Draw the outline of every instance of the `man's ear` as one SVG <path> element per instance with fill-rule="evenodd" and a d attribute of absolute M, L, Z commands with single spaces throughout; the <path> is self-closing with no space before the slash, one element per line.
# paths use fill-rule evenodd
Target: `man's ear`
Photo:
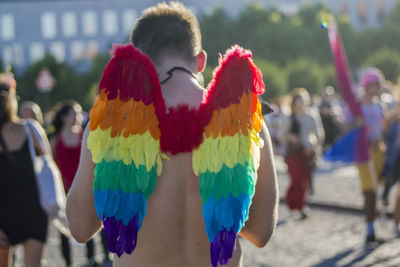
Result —
<path fill-rule="evenodd" d="M 197 59 L 197 70 L 199 73 L 203 71 L 204 71 L 205 67 L 206 67 L 207 59 L 207 55 L 205 51 L 203 50 L 198 54 Z"/>

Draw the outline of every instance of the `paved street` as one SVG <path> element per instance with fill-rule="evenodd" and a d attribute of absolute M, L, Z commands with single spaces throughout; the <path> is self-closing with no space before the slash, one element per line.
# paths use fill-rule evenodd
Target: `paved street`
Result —
<path fill-rule="evenodd" d="M 241 240 L 242 247 L 244 252 L 244 266 L 256 267 L 315 266 L 321 267 L 332 266 L 400 266 L 400 239 L 394 238 L 392 220 L 381 217 L 376 224 L 377 237 L 382 238 L 385 242 L 373 248 L 364 246 L 365 223 L 360 211 L 356 212 L 352 211 L 362 208 L 362 199 L 359 189 L 359 184 L 355 168 L 351 166 L 321 166 L 314 176 L 314 194 L 309 197 L 309 202 L 320 205 L 312 205 L 307 220 L 296 220 L 291 217 L 283 201 L 280 205 L 278 226 L 271 240 L 267 246 L 261 249 L 255 247 L 245 240 Z M 52 225 L 50 231 L 46 253 L 47 266 L 64 266 L 59 247 L 59 237 Z M 276 159 L 281 198 L 284 197 L 288 182 L 285 166 L 281 159 Z M 86 261 L 85 257 L 86 249 L 84 245 L 73 242 L 74 267 L 85 266 Z M 102 251 L 98 237 L 96 236 L 98 260 L 102 258 Z M 350 207 L 353 209 L 345 209 L 339 207 Z M 21 252 L 19 251 L 16 258 L 20 257 Z M 394 196 L 392 191 L 392 203 Z"/>
<path fill-rule="evenodd" d="M 245 253 L 244 266 L 261 267 L 274 266 L 294 266 L 298 267 L 305 266 L 316 266 L 320 267 L 337 266 L 400 266 L 400 239 L 395 238 L 393 231 L 393 224 L 391 219 L 380 217 L 376 223 L 377 238 L 382 238 L 385 242 L 372 248 L 364 246 L 365 224 L 361 212 L 349 212 L 340 207 L 350 207 L 354 209 L 362 208 L 362 198 L 359 189 L 359 183 L 356 170 L 353 166 L 324 168 L 317 171 L 314 177 L 314 194 L 309 197 L 309 202 L 332 207 L 336 206 L 340 209 L 324 208 L 311 208 L 307 220 L 293 220 L 282 200 L 280 207 L 278 226 L 270 242 L 265 248 L 258 249 L 243 239 L 241 243 Z M 288 183 L 288 178 L 285 172 L 285 167 L 282 161 L 278 158 L 277 165 L 281 198 L 284 198 Z M 394 191 L 392 190 L 391 198 L 393 203 Z"/>
<path fill-rule="evenodd" d="M 288 219 L 289 215 L 285 207 L 281 205 L 278 226 L 270 242 L 265 248 L 257 249 L 248 242 L 243 239 L 241 243 L 245 254 L 244 261 L 244 266 L 258 267 L 277 266 L 281 267 L 286 266 L 291 267 L 316 266 L 320 267 L 337 266 L 400 266 L 400 239 L 394 239 L 392 232 L 392 226 L 390 221 L 378 221 L 377 226 L 377 234 L 387 241 L 374 249 L 365 247 L 364 242 L 364 231 L 363 216 L 348 213 L 328 211 L 320 209 L 313 209 L 310 213 L 310 217 L 302 221 Z"/>

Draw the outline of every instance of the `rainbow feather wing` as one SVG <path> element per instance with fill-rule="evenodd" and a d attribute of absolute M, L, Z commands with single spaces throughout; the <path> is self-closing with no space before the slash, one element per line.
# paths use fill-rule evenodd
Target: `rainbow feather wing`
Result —
<path fill-rule="evenodd" d="M 227 264 L 233 253 L 237 235 L 247 219 L 252 198 L 254 194 L 261 148 L 263 143 L 259 136 L 262 126 L 261 104 L 258 100 L 258 95 L 263 94 L 265 90 L 260 70 L 255 66 L 251 59 L 251 52 L 234 45 L 221 60 L 214 74 L 214 78 L 209 87 L 203 111 L 210 114 L 210 121 L 204 130 L 204 140 L 198 149 L 193 152 L 193 167 L 195 174 L 199 176 L 200 193 L 203 204 L 203 216 L 208 237 L 211 243 L 210 250 L 211 262 L 214 267 L 219 264 Z"/>
<path fill-rule="evenodd" d="M 88 139 L 88 147 L 92 153 L 92 159 L 96 163 L 94 185 L 93 184 L 96 212 L 103 223 L 109 250 L 119 256 L 123 253 L 132 253 L 136 246 L 137 234 L 141 227 L 142 221 L 145 215 L 147 199 L 152 193 L 156 185 L 157 177 L 161 174 L 162 166 L 160 147 L 160 141 L 159 118 L 163 116 L 164 106 L 161 90 L 155 68 L 149 58 L 131 45 L 113 45 L 113 57 L 105 68 L 99 87 L 100 91 L 90 115 L 90 133 Z"/>

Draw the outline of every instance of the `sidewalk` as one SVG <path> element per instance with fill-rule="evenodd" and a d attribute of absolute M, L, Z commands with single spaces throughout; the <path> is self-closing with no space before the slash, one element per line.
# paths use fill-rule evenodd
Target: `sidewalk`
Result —
<path fill-rule="evenodd" d="M 365 245 L 365 226 L 362 205 L 363 200 L 360 192 L 357 172 L 354 166 L 341 166 L 328 171 L 326 167 L 316 171 L 314 178 L 314 194 L 308 197 L 308 201 L 310 208 L 309 217 L 304 220 L 296 220 L 292 218 L 283 200 L 286 192 L 289 181 L 286 171 L 286 166 L 280 157 L 276 161 L 281 201 L 279 208 L 278 225 L 270 241 L 266 247 L 259 249 L 255 247 L 248 241 L 241 239 L 240 243 L 244 252 L 244 266 L 257 267 L 307 267 L 314 266 L 318 267 L 343 266 L 375 266 L 379 267 L 394 266 L 400 266 L 400 257 L 399 253 L 400 239 L 394 236 L 392 220 L 385 217 L 378 218 L 375 223 L 377 237 L 384 241 L 372 247 Z M 392 203 L 395 191 L 394 189 L 391 196 Z"/>
<path fill-rule="evenodd" d="M 361 210 L 362 206 L 362 199 L 357 172 L 354 166 L 343 166 L 330 169 L 326 165 L 317 170 L 314 176 L 314 194 L 308 197 L 308 203 L 311 208 L 310 217 L 302 221 L 297 221 L 290 218 L 285 203 L 281 201 L 279 212 L 278 225 L 269 244 L 260 250 L 241 238 L 240 242 L 244 253 L 244 267 L 304 267 L 315 266 L 319 267 L 340 266 L 400 266 L 400 258 L 399 253 L 400 239 L 394 238 L 392 221 L 388 219 L 378 219 L 376 223 L 377 237 L 384 238 L 386 242 L 374 249 L 366 248 L 364 244 L 365 225 Z M 56 266 L 61 267 L 66 266 L 61 256 L 59 235 L 52 224 L 49 230 L 48 241 L 45 257 L 48 267 Z M 279 156 L 276 160 L 280 195 L 281 199 L 284 199 L 289 181 L 286 171 L 286 165 Z M 86 262 L 86 246 L 71 241 L 74 261 L 73 267 L 84 267 Z M 98 262 L 102 259 L 102 253 L 99 237 L 96 237 L 96 251 Z M 22 251 L 19 247 L 17 254 L 17 259 L 21 258 Z M 391 200 L 392 204 L 395 190 L 392 190 Z M 19 259 L 15 267 L 22 266 Z M 103 267 L 112 266 L 108 264 Z"/>
<path fill-rule="evenodd" d="M 399 253 L 400 239 L 393 236 L 392 229 L 392 221 L 379 219 L 376 223 L 377 236 L 385 240 L 385 242 L 375 247 L 367 247 L 364 242 L 365 228 L 363 216 L 349 212 L 341 212 L 317 208 L 312 208 L 306 220 L 295 220 L 290 218 L 286 207 L 283 203 L 279 209 L 278 225 L 269 243 L 263 248 L 257 248 L 247 241 L 241 238 L 240 242 L 244 255 L 244 267 L 345 267 L 359 267 L 370 266 L 377 267 L 400 266 L 400 257 Z"/>

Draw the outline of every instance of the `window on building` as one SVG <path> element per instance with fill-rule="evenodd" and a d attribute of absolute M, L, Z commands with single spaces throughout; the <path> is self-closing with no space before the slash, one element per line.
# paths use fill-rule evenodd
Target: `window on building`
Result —
<path fill-rule="evenodd" d="M 66 56 L 65 45 L 63 42 L 54 42 L 50 44 L 50 54 L 54 56 L 57 62 L 61 62 L 65 61 Z"/>
<path fill-rule="evenodd" d="M 122 15 L 123 22 L 122 20 L 123 25 L 123 29 L 125 33 L 130 33 L 133 28 L 135 24 L 135 21 L 137 17 L 137 14 L 135 10 L 133 9 L 128 9 L 123 11 L 123 17 Z"/>
<path fill-rule="evenodd" d="M 42 35 L 44 39 L 51 39 L 56 37 L 57 33 L 56 16 L 54 13 L 50 12 L 46 12 L 45 14 L 44 12 L 41 18 L 41 23 Z"/>
<path fill-rule="evenodd" d="M 83 41 L 75 41 L 71 43 L 71 54 L 73 61 L 78 61 L 82 60 L 85 56 L 85 45 Z"/>
<path fill-rule="evenodd" d="M 13 64 L 16 66 L 22 66 L 24 63 L 24 52 L 22 44 L 16 43 L 17 44 L 13 44 L 12 48 L 13 52 Z"/>
<path fill-rule="evenodd" d="M 95 11 L 85 11 L 82 18 L 83 34 L 87 36 L 95 36 L 97 33 L 97 16 Z"/>
<path fill-rule="evenodd" d="M 65 12 L 62 16 L 62 27 L 63 35 L 66 37 L 75 37 L 77 34 L 77 18 L 75 13 L 73 12 Z"/>
<path fill-rule="evenodd" d="M 347 3 L 343 3 L 343 5 L 342 3 L 339 9 L 339 14 L 342 15 L 346 15 L 347 17 L 348 13 L 348 7 Z"/>
<path fill-rule="evenodd" d="M 358 13 L 360 20 L 364 22 L 367 21 L 367 7 L 366 3 L 360 3 L 358 6 Z"/>
<path fill-rule="evenodd" d="M 1 38 L 6 41 L 7 41 L 11 40 L 15 38 L 15 31 L 14 16 L 10 14 L 6 14 L 2 16 L 1 17 L 0 24 L 1 30 L 0 28 L 1 34 Z"/>
<path fill-rule="evenodd" d="M 99 45 L 97 41 L 93 40 L 94 41 L 89 41 L 88 44 L 88 50 L 87 52 L 90 59 L 91 57 L 91 59 L 97 56 L 99 51 Z"/>
<path fill-rule="evenodd" d="M 278 9 L 283 13 L 290 16 L 296 14 L 299 8 L 299 4 L 295 3 L 279 3 L 278 5 Z"/>
<path fill-rule="evenodd" d="M 3 65 L 6 66 L 11 66 L 13 63 L 13 50 L 11 46 L 7 45 L 5 46 L 3 46 L 2 57 Z"/>
<path fill-rule="evenodd" d="M 117 12 L 114 10 L 108 9 L 110 10 L 105 10 L 103 14 L 103 31 L 106 36 L 112 36 L 118 33 L 118 23 Z"/>
<path fill-rule="evenodd" d="M 31 62 L 35 62 L 42 59 L 45 55 L 45 51 L 44 46 L 42 43 L 36 42 L 31 44 L 29 49 L 30 51 L 30 58 Z"/>
<path fill-rule="evenodd" d="M 376 13 L 378 20 L 382 20 L 384 16 L 384 12 L 385 4 L 383 0 L 381 0 L 376 3 Z"/>

